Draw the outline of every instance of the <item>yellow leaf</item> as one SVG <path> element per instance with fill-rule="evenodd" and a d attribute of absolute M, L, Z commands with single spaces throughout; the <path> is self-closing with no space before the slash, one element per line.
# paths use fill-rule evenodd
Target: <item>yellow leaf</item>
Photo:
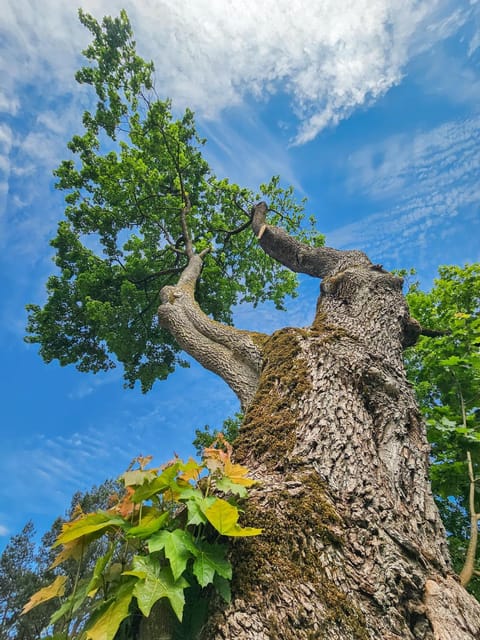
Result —
<path fill-rule="evenodd" d="M 142 485 L 144 482 L 153 480 L 157 475 L 151 470 L 137 469 L 124 472 L 119 479 L 123 481 L 126 487 L 133 486 Z"/>
<path fill-rule="evenodd" d="M 258 535 L 263 531 L 260 529 L 249 527 L 242 528 L 238 523 L 239 513 L 237 508 L 226 501 L 222 499 L 218 498 L 212 505 L 204 510 L 204 514 L 212 525 L 221 535 L 237 537 L 242 537 Z"/>
<path fill-rule="evenodd" d="M 240 485 L 247 487 L 252 486 L 256 482 L 253 480 L 244 476 L 249 472 L 248 468 L 241 465 L 232 463 L 230 460 L 226 460 L 224 467 L 224 475 L 228 478 L 233 482 Z"/>
<path fill-rule="evenodd" d="M 41 589 L 34 594 L 32 596 L 22 610 L 22 615 L 26 614 L 29 611 L 40 604 L 58 596 L 62 596 L 65 591 L 65 584 L 67 581 L 67 576 L 57 576 L 53 583 L 48 586 Z"/>
<path fill-rule="evenodd" d="M 125 521 L 121 518 L 109 515 L 106 513 L 99 512 L 87 514 L 73 521 L 63 524 L 62 530 L 53 546 L 54 547 L 67 543 L 87 535 L 99 532 L 98 535 L 102 535 L 101 531 L 113 525 L 121 525 Z"/>
<path fill-rule="evenodd" d="M 191 456 L 186 463 L 180 465 L 180 469 L 182 472 L 179 478 L 187 482 L 190 480 L 194 480 L 197 481 L 202 470 L 203 466 L 197 463 Z"/>
<path fill-rule="evenodd" d="M 68 559 L 71 558 L 78 560 L 81 558 L 83 547 L 84 549 L 84 542 L 85 542 L 83 538 L 79 538 L 68 543 L 64 545 L 62 549 L 53 562 L 50 567 L 50 570 L 58 566 Z"/>

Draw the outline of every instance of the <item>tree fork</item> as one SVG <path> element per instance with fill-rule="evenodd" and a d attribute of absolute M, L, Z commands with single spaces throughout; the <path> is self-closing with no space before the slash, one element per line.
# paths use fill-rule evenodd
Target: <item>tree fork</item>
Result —
<path fill-rule="evenodd" d="M 252 399 L 256 389 L 261 365 L 261 353 L 258 343 L 264 339 L 263 334 L 239 330 L 212 320 L 202 311 L 195 299 L 195 286 L 202 269 L 202 254 L 192 254 L 186 267 L 180 277 L 177 285 L 163 287 L 160 293 L 161 304 L 158 310 L 159 324 L 170 331 L 180 346 L 184 350 L 206 368 L 221 376 L 236 394 L 240 401 L 242 409 L 246 409 Z"/>

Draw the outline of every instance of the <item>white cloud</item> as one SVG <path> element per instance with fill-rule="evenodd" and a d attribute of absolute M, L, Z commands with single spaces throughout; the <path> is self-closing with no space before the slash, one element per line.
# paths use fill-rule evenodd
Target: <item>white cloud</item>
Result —
<path fill-rule="evenodd" d="M 5 537 L 10 535 L 10 532 L 8 528 L 4 525 L 0 524 L 0 535 L 1 537 Z"/>
<path fill-rule="evenodd" d="M 480 168 L 480 156 L 478 152 L 480 141 L 480 116 L 467 119 L 445 123 L 431 130 L 393 136 L 375 145 L 370 145 L 351 155 L 349 159 L 349 166 L 351 174 L 349 187 L 353 191 L 362 190 L 377 198 L 402 196 L 406 187 L 414 184 L 415 193 L 434 193 L 460 182 L 475 182 Z"/>
<path fill-rule="evenodd" d="M 124 1 L 86 0 L 82 6 L 99 18 L 105 13 L 115 14 L 124 5 L 133 22 L 140 50 L 156 62 L 159 94 L 168 94 L 181 105 L 189 105 L 207 117 L 216 117 L 223 108 L 242 103 L 247 95 L 267 98 L 281 87 L 288 95 L 300 122 L 297 143 L 309 141 L 323 128 L 349 115 L 352 110 L 383 94 L 401 80 L 408 59 L 454 33 L 478 10 L 473 5 L 460 7 L 452 0 L 403 0 L 325 0 L 315 3 L 304 0 L 239 0 L 233 3 L 222 0 L 128 0 Z M 41 13 L 32 11 L 28 0 L 8 0 L 2 15 L 3 49 L 0 67 L 12 105 L 18 103 L 18 87 L 34 79 L 45 79 L 41 91 L 45 99 L 71 91 L 74 84 L 72 76 L 78 61 L 79 52 L 88 40 L 88 34 L 79 24 L 72 5 L 58 0 L 44 0 Z"/>
<path fill-rule="evenodd" d="M 0 113 L 5 113 L 10 115 L 14 115 L 17 113 L 19 106 L 19 100 L 6 95 L 5 92 L 0 89 Z"/>

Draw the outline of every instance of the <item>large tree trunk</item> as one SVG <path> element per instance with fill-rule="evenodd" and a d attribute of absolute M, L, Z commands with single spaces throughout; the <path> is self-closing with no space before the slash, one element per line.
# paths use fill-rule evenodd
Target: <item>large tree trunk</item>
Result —
<path fill-rule="evenodd" d="M 247 465 L 258 482 L 246 506 L 244 524 L 264 528 L 259 538 L 236 541 L 231 547 L 234 567 L 233 599 L 229 607 L 214 603 L 202 640 L 356 640 L 472 640 L 480 637 L 480 604 L 461 587 L 451 570 L 444 531 L 431 492 L 428 476 L 429 452 L 425 429 L 412 389 L 406 379 L 402 359 L 403 348 L 415 342 L 421 327 L 411 319 L 403 296 L 401 279 L 374 265 L 361 252 L 339 252 L 329 248 L 310 249 L 265 223 L 262 206 L 254 212 L 253 226 L 265 251 L 292 269 L 323 277 L 315 321 L 309 329 L 286 328 L 265 339 L 254 339 L 263 363 L 254 395 L 248 395 L 245 420 L 235 447 L 237 461 Z"/>
<path fill-rule="evenodd" d="M 407 316 L 397 278 L 371 269 L 371 273 L 345 272 L 340 280 L 351 301 L 344 299 L 340 322 L 338 290 L 334 297 L 326 281 L 314 325 L 308 329 L 284 329 L 272 335 L 264 349 L 264 366 L 257 392 L 236 445 L 237 459 L 252 469 L 260 483 L 248 504 L 245 524 L 264 527 L 264 534 L 257 539 L 234 543 L 233 552 L 235 570 L 234 599 L 229 609 L 215 613 L 203 638 L 305 640 L 314 638 L 392 640 L 420 639 L 465 640 L 480 637 L 480 605 L 460 587 L 450 568 L 443 527 L 432 497 L 428 477 L 428 443 L 412 389 L 406 380 L 401 357 Z"/>

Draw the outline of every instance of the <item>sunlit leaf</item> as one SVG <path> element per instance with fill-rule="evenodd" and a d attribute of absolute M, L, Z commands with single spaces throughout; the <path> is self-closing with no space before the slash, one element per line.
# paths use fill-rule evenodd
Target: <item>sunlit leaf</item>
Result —
<path fill-rule="evenodd" d="M 32 596 L 22 610 L 22 615 L 26 614 L 30 610 L 39 605 L 56 597 L 64 595 L 65 585 L 67 581 L 67 576 L 61 575 L 56 577 L 54 581 L 49 585 L 41 589 L 34 594 Z"/>
<path fill-rule="evenodd" d="M 150 482 L 147 482 L 138 488 L 135 492 L 132 498 L 133 502 L 138 503 L 148 499 L 157 493 L 161 493 L 174 486 L 180 463 L 176 462 L 165 469 L 160 475 Z"/>
<path fill-rule="evenodd" d="M 238 509 L 223 499 L 216 499 L 212 505 L 203 510 L 204 514 L 212 525 L 221 535 L 238 537 L 259 535 L 263 530 L 250 527 L 243 528 L 238 524 L 239 514 Z"/>
<path fill-rule="evenodd" d="M 134 582 L 131 581 L 123 585 L 116 591 L 114 598 L 107 602 L 97 613 L 92 624 L 86 629 L 86 640 L 113 640 L 121 623 L 129 614 L 129 607 L 133 594 Z"/>
<path fill-rule="evenodd" d="M 191 457 L 190 457 L 186 463 L 182 463 L 180 466 L 181 475 L 179 476 L 182 480 L 187 481 L 192 480 L 197 481 L 204 467 L 196 461 Z"/>
<path fill-rule="evenodd" d="M 243 466 L 239 464 L 233 464 L 229 459 L 225 461 L 224 469 L 224 473 L 227 478 L 234 483 L 247 487 L 249 487 L 255 484 L 255 480 L 245 477 L 249 472 L 248 468 Z"/>
<path fill-rule="evenodd" d="M 145 576 L 142 580 L 136 583 L 135 587 L 134 594 L 137 599 L 139 607 L 144 616 L 148 616 L 154 603 L 165 596 L 168 599 L 177 618 L 181 621 L 185 601 L 184 590 L 189 586 L 187 581 L 181 577 L 175 580 L 169 567 L 165 566 L 160 566 L 159 562 L 150 556 L 136 556 L 133 561 L 134 571 L 137 571 Z"/>
<path fill-rule="evenodd" d="M 62 525 L 62 530 L 54 544 L 53 547 L 63 544 L 90 534 L 104 530 L 111 526 L 125 526 L 125 520 L 118 516 L 113 516 L 103 512 L 99 512 L 86 515 L 72 522 L 67 522 Z"/>
<path fill-rule="evenodd" d="M 51 569 L 55 568 L 61 564 L 66 560 L 71 558 L 78 561 L 81 558 L 84 547 L 84 541 L 81 537 L 80 539 L 75 539 L 68 543 L 64 544 L 62 549 L 59 553 L 55 558 L 53 562 L 50 566 L 50 570 Z"/>
<path fill-rule="evenodd" d="M 168 520 L 170 515 L 167 511 L 158 516 L 155 517 L 154 513 L 142 519 L 142 523 L 129 529 L 126 534 L 127 538 L 133 537 L 144 538 L 148 537 L 163 527 Z"/>
<path fill-rule="evenodd" d="M 185 570 L 188 562 L 197 552 L 195 544 L 190 533 L 181 529 L 177 529 L 171 532 L 163 530 L 152 536 L 148 543 L 150 554 L 163 549 L 166 557 L 169 561 L 173 576 L 175 580 L 179 578 Z"/>
<path fill-rule="evenodd" d="M 137 469 L 124 472 L 118 479 L 122 480 L 125 486 L 141 485 L 146 481 L 150 482 L 157 476 L 154 472 L 150 470 Z"/>

